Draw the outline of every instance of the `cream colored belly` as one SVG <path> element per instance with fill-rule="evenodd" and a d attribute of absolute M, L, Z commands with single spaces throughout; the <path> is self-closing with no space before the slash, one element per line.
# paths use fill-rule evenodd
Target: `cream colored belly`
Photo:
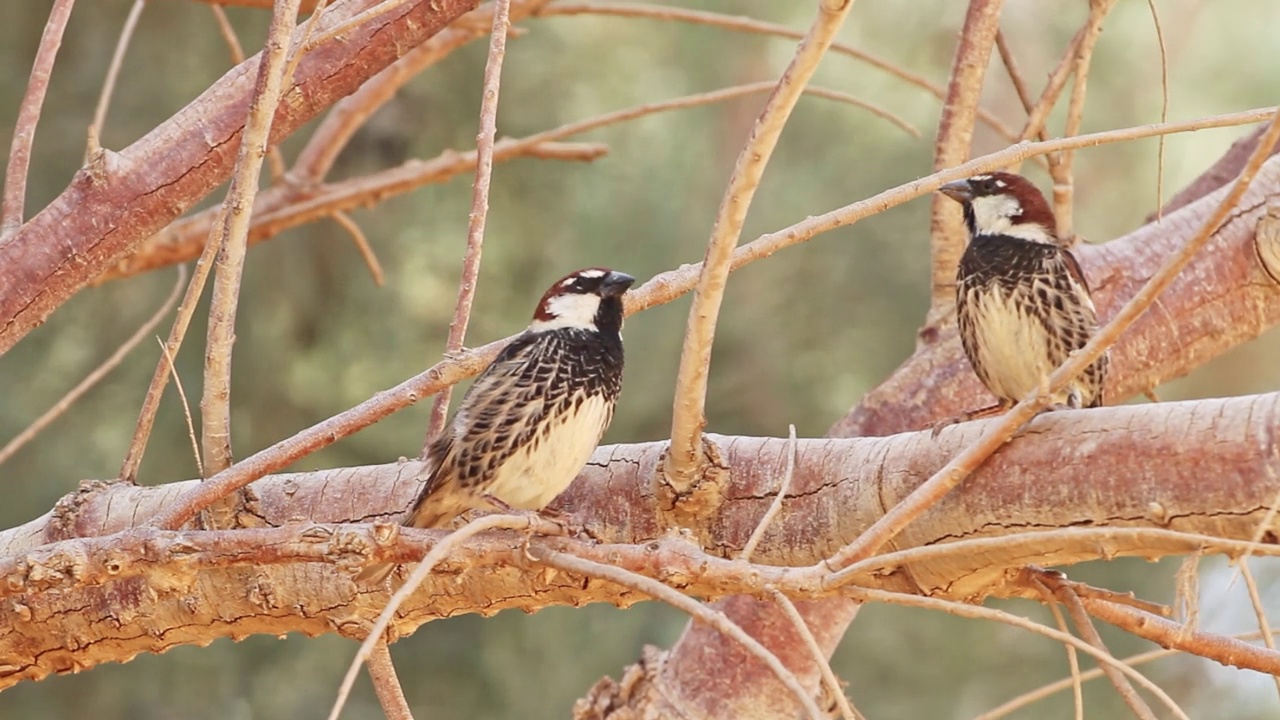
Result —
<path fill-rule="evenodd" d="M 550 432 L 534 452 L 519 451 L 500 467 L 489 489 L 489 494 L 518 509 L 539 510 L 545 507 L 571 484 L 598 445 L 606 422 L 609 418 L 607 405 L 602 397 L 594 396 L 587 399 L 578 410 Z"/>
<path fill-rule="evenodd" d="M 1037 388 L 1056 366 L 1050 364 L 1050 346 L 1048 334 L 1039 320 L 1022 311 L 1001 292 L 992 292 L 981 297 L 982 304 L 979 316 L 984 319 L 976 328 L 979 338 L 978 351 L 981 362 L 986 369 L 991 391 L 998 396 L 1019 400 Z"/>

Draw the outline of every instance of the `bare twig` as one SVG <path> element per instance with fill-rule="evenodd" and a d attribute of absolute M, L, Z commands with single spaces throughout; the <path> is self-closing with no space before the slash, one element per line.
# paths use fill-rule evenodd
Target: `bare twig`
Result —
<path fill-rule="evenodd" d="M 1066 606 L 1081 636 L 1088 642 L 1102 652 L 1111 655 L 1104 642 L 1094 626 L 1082 602 L 1069 585 L 1054 582 L 1058 573 L 1041 573 L 1038 581 L 1051 587 L 1054 595 Z M 1127 705 L 1140 720 L 1157 720 L 1153 712 L 1137 693 L 1124 675 L 1119 672 L 1116 665 L 1102 664 L 1102 669 Z M 1174 710 L 1175 714 L 1181 714 L 1175 705 Z"/>
<path fill-rule="evenodd" d="M 387 720 L 414 720 L 394 667 L 387 643 L 380 639 L 375 645 L 368 661 L 368 669 L 377 695 Z"/>
<path fill-rule="evenodd" d="M 153 330 L 173 307 L 176 302 L 187 275 L 186 265 L 180 265 L 178 275 L 173 289 L 157 311 L 106 359 L 32 423 L 0 449 L 0 465 L 5 462 L 61 415 L 123 361 L 126 356 Z"/>
<path fill-rule="evenodd" d="M 406 581 L 391 597 L 365 638 L 345 675 L 334 704 L 329 715 L 329 720 L 337 720 L 353 685 L 360 666 L 366 661 L 379 643 L 385 644 L 386 640 L 383 635 L 399 607 L 417 588 L 439 562 L 454 548 L 469 538 L 486 531 L 497 529 L 524 530 L 541 534 L 555 534 L 563 529 L 535 514 L 531 513 L 523 515 L 490 515 L 479 518 L 440 539 L 417 566 Z"/>
<path fill-rule="evenodd" d="M 1169 71 L 1167 47 L 1158 9 L 1155 0 L 1147 0 L 1156 35 L 1160 57 L 1162 101 L 1161 110 L 1161 122 L 1167 121 L 1170 95 L 1169 90 Z M 1156 220 L 1160 220 L 1163 215 L 1163 184 L 1166 138 L 1162 136 L 1158 139 Z"/>
<path fill-rule="evenodd" d="M 152 523 L 160 527 L 177 527 L 211 503 L 265 475 L 333 443 L 425 397 L 480 372 L 512 338 L 504 338 L 443 361 L 416 376 L 378 394 L 352 408 L 308 428 L 257 453 L 188 492 Z M 1023 143 L 885 191 L 874 196 L 761 236 L 734 252 L 733 270 L 835 228 L 843 227 L 933 191 L 946 182 L 1006 166 L 1013 162 L 1069 147 L 1086 147 L 1141 138 L 1167 132 L 1182 132 L 1263 121 L 1276 115 L 1273 107 L 1180 122 L 1133 127 L 1035 143 Z M 675 300 L 693 287 L 701 267 L 695 264 L 656 275 L 642 287 L 627 294 L 627 313 L 631 314 Z"/>
<path fill-rule="evenodd" d="M 797 453 L 797 439 L 795 427 L 793 423 L 789 427 L 789 443 L 786 467 L 783 475 L 779 483 L 779 488 L 776 495 L 744 546 L 739 556 L 742 560 L 749 561 L 759 543 L 773 520 L 781 510 L 793 479 Z"/>
<path fill-rule="evenodd" d="M 241 43 L 222 6 L 217 4 L 213 4 L 209 6 L 215 17 L 221 35 L 228 48 L 232 64 L 238 65 L 246 60 Z M 273 179 L 280 179 L 285 173 L 284 157 L 277 146 L 271 145 L 267 151 L 267 157 Z M 312 23 L 319 17 L 318 13 L 312 16 Z M 292 74 L 291 69 L 285 76 Z"/>
<path fill-rule="evenodd" d="M 1030 113 L 1034 105 L 1029 90 L 1017 64 L 1016 57 L 1008 44 L 1002 31 L 997 30 L 995 41 L 998 52 L 1017 96 L 1025 112 Z M 1047 139 L 1042 129 L 1037 135 L 1040 140 Z"/>
<path fill-rule="evenodd" d="M 1102 30 L 1102 24 L 1117 0 L 1089 0 L 1089 14 L 1076 50 L 1074 61 L 1074 83 L 1068 106 L 1063 136 L 1071 136 L 1078 134 L 1082 122 L 1088 75 L 1092 54 Z M 1074 180 L 1073 173 L 1074 151 L 1067 150 L 1059 155 L 1060 163 L 1054 178 L 1053 196 L 1058 238 L 1068 242 L 1074 237 L 1073 220 L 1073 196 Z"/>
<path fill-rule="evenodd" d="M 1047 387 L 1032 392 L 996 422 L 989 424 L 979 440 L 954 458 L 931 478 L 878 520 L 857 539 L 828 561 L 834 570 L 868 557 L 956 486 L 1001 446 L 1021 427 L 1047 405 L 1052 393 L 1057 391 L 1099 357 L 1149 307 L 1227 218 L 1268 156 L 1272 146 L 1280 136 L 1280 112 L 1273 112 L 1272 123 L 1230 192 L 1225 196 L 1217 209 L 1184 247 L 1166 261 L 1150 279 L 1085 346 L 1054 371 L 1047 380 Z"/>
<path fill-rule="evenodd" d="M 1024 693 L 989 711 L 977 716 L 973 720 L 1001 720 L 1010 714 L 1040 700 L 1072 687 L 1075 683 L 1075 678 L 1065 678 Z M 1126 657 L 1120 661 L 1131 667 L 1180 654 L 1178 650 L 1157 649 Z M 1081 673 L 1080 680 L 1086 682 L 1102 677 L 1104 672 L 1098 667 Z M 1236 636 L 1235 639 L 1244 640 L 1256 638 L 1260 633 L 1254 632 Z"/>
<path fill-rule="evenodd" d="M 671 605 L 688 614 L 695 620 L 706 624 L 738 643 L 771 670 L 777 678 L 793 695 L 809 717 L 815 720 L 824 720 L 825 716 L 818 708 L 813 699 L 793 673 L 770 651 L 720 611 L 686 596 L 658 581 L 621 568 L 559 552 L 551 551 L 544 556 L 531 558 L 536 562 L 566 571 L 607 580 L 629 588 Z"/>
<path fill-rule="evenodd" d="M 245 58 L 244 51 L 224 9 L 220 4 L 210 4 L 210 8 L 216 19 L 221 35 L 229 50 L 233 64 L 241 64 Z"/>
<path fill-rule="evenodd" d="M 1276 676 L 1280 674 L 1280 652 L 1213 633 L 1197 631 L 1188 626 L 1159 617 L 1135 608 L 1082 597 L 1082 602 L 1091 616 L 1165 647 L 1207 658 L 1224 665 L 1251 669 Z"/>
<path fill-rule="evenodd" d="M 124 56 L 142 12 L 146 5 L 146 0 L 135 0 L 127 16 L 108 67 L 107 72 L 91 124 L 89 128 L 86 152 L 86 162 L 101 150 L 100 137 L 105 122 L 114 88 L 119 75 Z"/>
<path fill-rule="evenodd" d="M 247 246 L 247 234 L 260 173 L 269 142 L 270 128 L 286 81 L 285 68 L 300 0 L 276 0 L 243 135 L 236 168 L 222 208 L 223 223 L 216 227 L 208 242 L 219 248 L 210 310 L 201 405 L 204 466 L 208 472 L 218 473 L 232 464 L 230 425 L 231 360 L 241 279 Z"/>
<path fill-rule="evenodd" d="M 1073 694 L 1073 701 L 1075 712 L 1075 720 L 1084 720 L 1083 689 L 1078 654 L 1074 646 L 1064 645 L 1067 655 Z M 1058 603 L 1053 593 L 1045 584 L 1040 574 L 1033 574 L 1028 577 L 1029 584 L 1039 592 L 1042 600 L 1049 608 L 1059 630 L 1065 634 L 1069 634 L 1069 629 Z"/>
<path fill-rule="evenodd" d="M 32 146 L 53 67 L 65 28 L 74 5 L 74 0 L 55 0 L 39 44 L 24 96 L 18 109 L 4 182 L 3 198 L 0 202 L 0 241 L 16 231 L 23 223 L 25 195 Z"/>
<path fill-rule="evenodd" d="M 737 245 L 748 210 L 765 168 L 791 112 L 851 8 L 854 0 L 820 0 L 818 14 L 757 120 L 739 156 L 715 219 L 688 320 L 677 378 L 672 423 L 672 438 L 664 470 L 667 479 L 677 491 L 685 491 L 691 486 L 702 461 L 702 429 L 705 424 L 706 390 L 715 328 L 727 281 L 734 249 Z"/>
<path fill-rule="evenodd" d="M 761 34 L 798 40 L 804 38 L 804 32 L 781 25 L 744 17 L 676 7 L 622 2 L 596 3 L 590 2 L 576 3 L 556 2 L 536 11 L 538 16 L 593 14 L 678 21 L 715 27 L 732 31 Z M 945 90 L 925 77 L 867 52 L 839 42 L 833 42 L 828 51 L 859 60 L 902 80 L 925 90 L 939 100 L 946 98 Z M 978 108 L 978 117 L 1000 135 L 1011 142 L 1016 141 L 1019 135 L 986 109 Z"/>
<path fill-rule="evenodd" d="M 493 166 L 499 93 L 509 20 L 510 0 L 495 0 L 490 43 L 484 78 L 476 152 L 476 167 L 465 252 L 454 313 L 450 326 L 445 351 L 446 358 L 462 349 L 472 309 L 483 250 L 484 234 L 489 204 L 489 192 Z M 420 457 L 425 459 L 432 443 L 445 426 L 451 395 L 451 386 L 437 394 L 432 407 L 430 418 Z"/>
<path fill-rule="evenodd" d="M 1099 664 L 1112 667 L 1153 694 L 1173 710 L 1181 720 L 1188 720 L 1175 703 L 1164 690 L 1137 671 L 1105 652 L 1076 637 L 1004 611 L 952 601 L 868 588 L 846 588 L 843 594 L 864 602 L 882 602 L 911 607 L 937 610 L 960 617 L 975 619 L 991 620 L 1027 630 L 1064 644 L 1074 646 L 1077 650 L 1094 658 Z"/>
<path fill-rule="evenodd" d="M 398 167 L 360 178 L 320 186 L 295 201 L 294 185 L 307 183 L 306 177 L 298 177 L 299 167 L 307 168 L 299 158 L 290 185 L 273 187 L 260 195 L 255 207 L 249 243 L 259 242 L 286 230 L 343 211 L 365 206 L 395 194 L 404 193 L 431 182 L 443 182 L 463 172 L 474 169 L 476 151 L 461 153 L 450 150 L 429 161 L 412 160 Z M 495 161 L 523 157 L 584 161 L 595 160 L 607 150 L 599 143 L 554 143 L 554 139 L 567 137 L 651 114 L 710 104 L 773 89 L 776 82 L 763 81 L 641 105 L 574 122 L 520 139 L 504 139 L 495 144 Z M 123 277 L 194 257 L 200 253 L 216 210 L 208 210 L 174 223 L 146 248 L 109 273 L 107 277 Z M 806 88 L 806 94 L 853 104 L 866 109 L 916 135 L 920 132 L 908 123 L 882 109 L 846 94 L 823 88 Z"/>
<path fill-rule="evenodd" d="M 333 214 L 333 219 L 348 233 L 359 252 L 370 272 L 375 284 L 379 287 L 383 286 L 385 275 L 380 262 L 370 243 L 356 222 L 346 212 L 338 211 Z"/>
<path fill-rule="evenodd" d="M 845 720 L 865 720 L 864 716 L 854 708 L 844 691 L 826 656 L 803 617 L 790 598 L 776 588 L 770 587 L 767 592 L 781 608 L 793 625 L 813 657 L 821 673 L 823 681 Z"/>
<path fill-rule="evenodd" d="M 940 170 L 957 165 L 969 159 L 985 75 L 998 32 L 1003 0 L 970 0 L 954 58 L 947 93 L 943 101 L 935 144 L 933 170 Z M 958 205 L 945 198 L 936 195 L 932 200 L 930 229 L 931 267 L 931 302 L 927 324 L 933 324 L 954 301 L 956 269 L 967 240 Z"/>
<path fill-rule="evenodd" d="M 1074 60 L 1085 31 L 1082 27 L 1073 37 L 1056 66 L 1051 72 L 1039 99 L 1029 114 L 1018 139 L 1025 141 L 1040 134 L 1044 129 L 1046 121 L 1058 99 L 1074 66 Z M 1050 158 L 1051 168 L 1057 165 L 1057 158 Z"/>
<path fill-rule="evenodd" d="M 1241 558 L 1238 563 L 1239 570 L 1244 580 L 1251 603 L 1257 618 L 1262 638 L 1267 648 L 1275 652 L 1277 648 L 1273 633 L 1266 613 L 1266 609 L 1260 596 L 1256 582 L 1248 563 L 1248 558 Z M 1279 692 L 1280 690 L 1280 676 L 1272 676 Z"/>
<path fill-rule="evenodd" d="M 151 434 L 164 389 L 170 375 L 168 367 L 174 363 L 200 299 L 216 253 L 216 245 L 208 243 L 198 259 L 190 282 L 179 306 L 165 346 L 164 357 L 157 364 L 143 401 L 133 435 L 120 470 L 119 480 L 130 483 L 134 483 Z M 203 462 L 198 459 L 197 464 L 203 471 Z M 183 404 L 187 407 L 184 393 Z"/>
<path fill-rule="evenodd" d="M 188 400 L 173 358 L 170 354 L 167 345 L 157 337 L 157 341 L 160 346 L 163 358 L 173 379 L 182 407 L 187 427 L 189 439 L 192 445 L 193 456 L 199 477 L 205 477 L 203 464 L 200 454 L 199 444 L 194 427 L 193 418 Z"/>

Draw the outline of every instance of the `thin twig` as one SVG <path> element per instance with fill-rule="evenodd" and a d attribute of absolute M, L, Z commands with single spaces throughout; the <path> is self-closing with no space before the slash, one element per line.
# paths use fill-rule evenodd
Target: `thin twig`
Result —
<path fill-rule="evenodd" d="M 367 663 L 370 676 L 373 682 L 374 688 L 387 720 L 414 720 L 409 708 L 392 660 L 387 643 L 380 639 L 375 645 Z"/>
<path fill-rule="evenodd" d="M 970 0 L 955 52 L 946 96 L 943 100 L 935 142 L 933 167 L 935 171 L 958 165 L 971 157 L 972 143 L 985 77 L 998 32 L 1003 0 Z M 940 195 L 932 198 L 930 228 L 931 274 L 931 299 L 927 324 L 932 325 L 954 304 L 956 270 L 967 240 L 959 205 Z"/>
<path fill-rule="evenodd" d="M 245 62 L 245 57 L 242 45 L 222 6 L 214 3 L 210 7 L 215 16 L 222 37 L 228 48 L 233 66 Z M 278 146 L 273 145 L 268 148 L 267 158 L 273 180 L 278 180 L 284 177 L 286 173 L 283 155 Z M 292 71 L 285 75 L 290 75 Z"/>
<path fill-rule="evenodd" d="M 1074 716 L 1075 720 L 1084 720 L 1083 685 L 1077 650 L 1068 644 L 1065 648 L 1067 655 L 1073 694 Z M 1059 630 L 1064 633 L 1069 633 L 1065 618 L 1053 594 L 1043 583 L 1039 578 L 1034 578 L 1035 585 L 1042 593 Z"/>
<path fill-rule="evenodd" d="M 1073 686 L 1075 682 L 1075 678 L 1064 678 L 1019 695 L 997 707 L 974 718 L 974 720 L 1001 720 L 1014 712 Z M 1178 655 L 1182 651 L 1165 649 L 1155 649 L 1123 658 L 1120 662 L 1131 667 Z M 1103 672 L 1099 667 L 1081 673 L 1080 681 L 1087 682 L 1103 677 Z M 1233 637 L 1240 640 L 1255 639 L 1260 633 L 1253 632 Z"/>
<path fill-rule="evenodd" d="M 910 607 L 937 610 L 963 618 L 990 620 L 1030 631 L 1066 645 L 1072 645 L 1079 651 L 1092 657 L 1101 664 L 1112 667 L 1153 694 L 1169 707 L 1180 720 L 1189 720 L 1177 705 L 1164 690 L 1140 673 L 1107 653 L 1074 636 L 1004 611 L 947 600 L 876 589 L 850 587 L 843 590 L 844 595 L 863 602 L 882 602 Z"/>
<path fill-rule="evenodd" d="M 88 133 L 86 160 L 90 159 L 101 150 L 100 138 L 126 50 L 130 42 L 142 12 L 146 5 L 146 0 L 135 0 L 126 18 L 109 64 L 104 82 Z"/>
<path fill-rule="evenodd" d="M 678 21 L 715 27 L 732 31 L 766 35 L 801 40 L 805 32 L 782 25 L 762 21 L 751 18 L 676 7 L 620 2 L 598 3 L 569 3 L 555 2 L 535 12 L 538 17 L 591 14 Z M 947 91 L 929 79 L 867 52 L 842 43 L 832 42 L 830 52 L 850 57 L 866 63 L 910 84 L 925 90 L 939 100 L 944 99 Z M 1017 141 L 1018 134 L 987 110 L 978 108 L 978 117 L 1000 135 L 1011 142 Z"/>
<path fill-rule="evenodd" d="M 356 222 L 346 213 L 342 211 L 336 211 L 332 217 L 350 236 L 370 272 L 376 286 L 380 287 L 384 285 L 385 275 L 381 264 L 368 240 Z"/>
<path fill-rule="evenodd" d="M 685 612 L 695 620 L 708 625 L 739 644 L 771 670 L 781 683 L 792 693 L 808 716 L 814 720 L 822 720 L 826 718 L 799 680 L 776 656 L 722 612 L 695 600 L 658 581 L 615 566 L 600 563 L 564 553 L 551 551 L 544 557 L 531 557 L 533 561 L 569 572 L 610 581 L 654 598 Z"/>
<path fill-rule="evenodd" d="M 1082 121 L 1087 87 L 1087 79 L 1093 51 L 1101 34 L 1103 21 L 1115 5 L 1116 0 L 1090 0 L 1088 17 L 1074 59 L 1074 82 L 1068 105 L 1063 136 L 1072 136 L 1079 133 Z M 1057 235 L 1065 242 L 1070 242 L 1074 236 L 1073 215 L 1074 177 L 1074 151 L 1064 151 L 1059 158 L 1060 162 L 1054 180 L 1053 193 Z"/>
<path fill-rule="evenodd" d="M 1054 595 L 1066 606 L 1081 637 L 1100 651 L 1111 655 L 1080 599 L 1068 584 L 1055 583 L 1054 573 L 1045 573 L 1038 579 L 1051 587 Z M 1140 720 L 1158 720 L 1153 712 L 1137 693 L 1124 675 L 1118 671 L 1116 665 L 1102 664 L 1102 669 L 1127 705 Z"/>
<path fill-rule="evenodd" d="M 443 361 L 392 388 L 383 391 L 356 406 L 301 431 L 257 453 L 187 492 L 165 511 L 151 521 L 157 527 L 176 528 L 213 502 L 264 476 L 356 432 L 389 415 L 481 371 L 512 338 L 507 337 Z M 761 237 L 735 251 L 732 265 L 734 270 L 788 247 L 804 242 L 824 232 L 849 225 L 933 191 L 946 182 L 1001 168 L 1020 160 L 1069 147 L 1087 147 L 1168 133 L 1261 122 L 1276 115 L 1274 107 L 1165 124 L 1156 124 L 1056 139 L 1041 143 L 1023 143 L 882 192 L 874 196 L 805 220 Z M 627 314 L 670 302 L 688 292 L 694 286 L 700 266 L 696 264 L 656 275 L 642 287 L 627 294 Z"/>
<path fill-rule="evenodd" d="M 856 710 L 845 693 L 826 656 L 803 617 L 790 598 L 774 587 L 768 587 L 767 591 L 791 622 L 815 661 L 820 671 L 823 681 L 838 707 L 844 720 L 865 720 L 864 716 Z"/>
<path fill-rule="evenodd" d="M 411 160 L 400 166 L 355 179 L 322 185 L 296 200 L 295 186 L 307 181 L 297 175 L 311 166 L 298 159 L 290 185 L 272 187 L 260 195 L 255 207 L 250 243 L 261 241 L 293 227 L 330 216 L 337 212 L 365 206 L 432 182 L 443 182 L 461 173 L 474 170 L 476 153 L 449 150 L 429 161 Z M 775 81 L 764 81 L 637 106 L 574 122 L 520 139 L 503 139 L 495 144 L 495 161 L 524 157 L 582 161 L 594 160 L 605 152 L 606 147 L 598 143 L 554 143 L 553 139 L 567 137 L 651 114 L 699 106 L 773 89 Z M 141 251 L 107 274 L 108 278 L 123 277 L 195 257 L 203 246 L 211 216 L 218 210 L 208 210 L 174 223 Z M 809 87 L 804 93 L 860 106 L 918 137 L 919 131 L 908 123 L 880 108 L 838 91 Z"/>
<path fill-rule="evenodd" d="M 0 449 L 0 464 L 4 463 L 60 416 L 122 362 L 127 355 L 156 327 L 175 304 L 187 275 L 186 265 L 180 265 L 173 290 L 157 310 L 105 360 L 33 422 Z"/>
<path fill-rule="evenodd" d="M 1019 137 L 1019 141 L 1025 141 L 1040 134 L 1044 129 L 1046 120 L 1056 103 L 1074 67 L 1074 60 L 1085 31 L 1082 27 L 1072 38 L 1055 68 L 1051 72 L 1040 97 L 1030 112 Z M 1057 158 L 1050 158 L 1051 168 L 1057 165 Z"/>
<path fill-rule="evenodd" d="M 539 534 L 553 534 L 562 530 L 559 526 L 534 514 L 520 515 L 489 515 L 478 518 L 459 529 L 446 535 L 435 544 L 413 571 L 403 585 L 397 589 L 381 612 L 362 643 L 351 663 L 340 687 L 335 703 L 328 716 L 329 720 L 337 720 L 345 704 L 360 667 L 370 656 L 377 644 L 385 642 L 384 633 L 399 607 L 418 587 L 440 561 L 455 547 L 469 538 L 482 532 L 497 529 L 524 530 Z"/>
<path fill-rule="evenodd" d="M 25 92 L 18 109 L 4 182 L 3 198 L 0 202 L 0 241 L 17 231 L 23 222 L 25 194 L 33 142 L 53 67 L 63 34 L 74 4 L 74 0 L 55 0 L 41 38 Z"/>
<path fill-rule="evenodd" d="M 790 489 L 793 479 L 797 456 L 797 438 L 795 425 L 790 423 L 788 436 L 789 440 L 786 467 L 779 484 L 779 488 L 774 498 L 741 551 L 739 558 L 745 561 L 749 561 L 759 543 L 762 539 L 769 526 L 783 507 L 786 496 Z"/>
<path fill-rule="evenodd" d="M 471 313 L 483 251 L 484 234 L 489 206 L 489 195 L 493 166 L 499 93 L 509 20 L 510 0 L 495 0 L 490 43 L 484 76 L 476 152 L 476 167 L 465 252 L 454 313 L 449 329 L 445 350 L 446 357 L 462 350 Z M 437 394 L 431 410 L 429 422 L 420 457 L 424 460 L 434 440 L 444 428 L 451 397 L 451 387 Z"/>
<path fill-rule="evenodd" d="M 1090 615 L 1131 633 L 1167 648 L 1175 649 L 1215 661 L 1222 665 L 1254 670 L 1280 677 L 1280 653 L 1265 647 L 1261 647 L 1213 633 L 1198 631 L 1187 625 L 1168 620 L 1134 608 L 1100 600 L 1080 598 Z"/>
<path fill-rule="evenodd" d="M 998 52 L 1017 96 L 1025 112 L 1029 114 L 1034 106 L 1027 84 L 1021 73 L 1014 54 L 1001 30 L 997 29 L 995 41 Z M 1042 129 L 1037 135 L 1040 140 L 1047 139 Z"/>
<path fill-rule="evenodd" d="M 1258 590 L 1257 584 L 1249 566 L 1247 558 L 1242 558 L 1238 564 L 1240 572 L 1244 580 L 1251 603 L 1257 618 L 1262 638 L 1267 648 L 1274 652 L 1277 648 L 1264 605 Z M 1280 676 L 1272 676 L 1277 688 L 1280 693 Z"/>
<path fill-rule="evenodd" d="M 1155 0 L 1148 0 L 1148 5 L 1152 18 L 1158 44 L 1161 64 L 1161 87 L 1162 93 L 1161 122 L 1167 121 L 1170 97 L 1169 69 L 1167 47 L 1158 9 Z M 1163 218 L 1163 186 L 1166 139 L 1163 135 L 1158 140 L 1156 221 Z"/>
<path fill-rule="evenodd" d="M 702 462 L 702 429 L 705 424 L 705 406 L 712 345 L 732 259 L 747 213 L 764 171 L 790 114 L 852 6 L 854 0 L 821 0 L 817 16 L 759 116 L 738 158 L 715 219 L 687 324 L 676 384 L 670 445 L 664 470 L 667 479 L 679 493 L 689 489 Z"/>
<path fill-rule="evenodd" d="M 163 392 L 170 376 L 166 360 L 171 364 L 178 354 L 201 297 L 217 251 L 216 245 L 207 242 L 196 263 L 191 280 L 179 306 L 165 346 L 164 358 L 158 362 L 140 408 L 135 430 L 121 467 L 119 478 L 122 482 L 134 483 L 154 425 Z M 203 461 L 196 464 L 203 469 Z"/>
<path fill-rule="evenodd" d="M 1270 126 L 1232 188 L 1200 230 L 1175 254 L 1167 260 L 1148 281 L 1082 349 L 1074 353 L 1048 377 L 1045 387 L 1032 392 L 998 420 L 989 424 L 978 441 L 967 448 L 873 524 L 854 541 L 827 562 L 835 571 L 871 555 L 926 510 L 947 494 L 1046 406 L 1053 395 L 1106 351 L 1152 304 L 1226 220 L 1269 155 L 1271 147 L 1280 136 L 1280 112 L 1274 112 Z"/>
<path fill-rule="evenodd" d="M 157 337 L 157 341 L 160 346 L 163 358 L 173 379 L 182 407 L 187 427 L 189 439 L 192 445 L 193 455 L 199 478 L 205 476 L 203 464 L 200 454 L 199 442 L 194 427 L 193 418 L 188 400 L 173 358 L 170 354 L 167 345 Z"/>
<path fill-rule="evenodd" d="M 231 390 L 231 360 L 235 334 L 235 323 L 253 203 L 275 113 L 286 81 L 285 69 L 300 0 L 276 0 L 267 39 L 262 52 L 255 89 L 251 99 L 236 166 L 223 206 L 222 223 L 214 228 L 207 243 L 218 248 L 215 277 L 210 307 L 204 368 L 204 383 L 201 403 L 203 456 L 206 470 L 215 474 L 232 465 L 230 394 Z"/>

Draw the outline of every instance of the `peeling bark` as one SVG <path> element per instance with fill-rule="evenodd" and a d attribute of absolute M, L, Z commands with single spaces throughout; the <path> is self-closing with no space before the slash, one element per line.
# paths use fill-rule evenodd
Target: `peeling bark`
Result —
<path fill-rule="evenodd" d="M 254 484 L 262 528 L 226 531 L 159 531 L 145 523 L 197 480 L 151 487 L 89 481 L 46 515 L 0 534 L 0 687 L 175 647 L 256 633 L 362 634 L 387 598 L 386 589 L 356 587 L 350 576 L 369 561 L 417 559 L 440 533 L 382 524 L 332 525 L 393 516 L 416 496 L 421 463 L 407 463 L 273 476 Z M 890 551 L 939 546 L 965 539 L 990 538 L 980 551 L 944 553 L 906 563 L 868 564 L 853 577 L 858 585 L 971 601 L 1021 592 L 1007 577 L 1026 564 L 1064 565 L 1108 556 L 1154 557 L 1226 547 L 1185 537 L 1143 536 L 1133 528 L 1161 528 L 1247 541 L 1280 488 L 1280 392 L 1250 397 L 1053 413 L 1041 417 L 946 500 L 895 540 Z M 559 504 L 591 538 L 540 538 L 528 545 L 523 533 L 494 533 L 467 544 L 429 579 L 392 624 L 401 637 L 428 620 L 464 613 L 608 602 L 624 606 L 646 599 L 609 583 L 550 571 L 531 560 L 541 548 L 560 549 L 655 577 L 692 595 L 708 598 L 759 593 L 770 582 L 805 602 L 813 631 L 832 643 L 842 634 L 850 603 L 822 584 L 827 569 L 817 563 L 848 542 L 981 432 L 982 422 L 951 427 L 934 442 L 926 432 L 869 438 L 801 440 L 792 493 L 755 554 L 756 567 L 734 559 L 772 500 L 787 451 L 785 439 L 715 437 L 731 471 L 723 502 L 693 536 L 664 528 L 651 485 L 665 442 L 604 447 Z M 679 674 L 688 662 L 723 663 L 737 683 L 757 683 L 756 670 L 727 663 L 711 644 L 670 654 L 659 675 Z M 1035 535 L 1037 531 L 1083 527 L 1097 530 Z M 803 672 L 811 658 L 783 657 Z M 785 636 L 789 624 L 762 622 Z M 1215 482 L 1202 482 L 1209 467 Z"/>

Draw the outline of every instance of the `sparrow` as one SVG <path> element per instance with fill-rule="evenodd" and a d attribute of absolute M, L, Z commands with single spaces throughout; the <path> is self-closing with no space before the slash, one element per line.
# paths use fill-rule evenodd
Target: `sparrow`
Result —
<path fill-rule="evenodd" d="M 552 285 L 541 298 L 528 328 L 509 343 L 468 389 L 449 424 L 428 449 L 426 482 L 403 524 L 415 528 L 440 528 L 469 509 L 542 510 L 567 488 L 589 459 L 612 420 L 623 376 L 623 295 L 635 280 L 631 275 L 605 268 L 588 268 L 569 274 Z M 355 577 L 358 582 L 381 583 L 394 568 L 394 563 L 368 567 Z"/>
<path fill-rule="evenodd" d="M 997 405 L 966 413 L 970 419 L 1005 411 L 1037 388 L 1073 352 L 1083 347 L 1097 331 L 1098 323 L 1091 292 L 1077 260 L 1055 234 L 1055 218 L 1044 196 L 1028 179 L 1012 173 L 996 172 L 944 184 L 939 191 L 962 204 L 970 240 L 959 262 L 957 278 L 957 317 L 962 346 L 977 376 L 998 400 Z M 1109 360 L 1105 353 L 1051 399 L 1051 408 L 1101 407 Z"/>

